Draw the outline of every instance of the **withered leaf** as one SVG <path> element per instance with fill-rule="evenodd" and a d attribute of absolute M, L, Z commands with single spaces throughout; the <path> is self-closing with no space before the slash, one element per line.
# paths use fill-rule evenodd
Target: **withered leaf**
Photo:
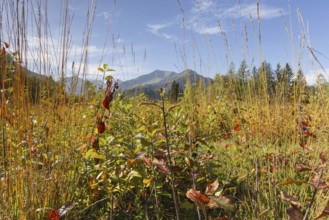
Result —
<path fill-rule="evenodd" d="M 60 217 L 62 216 L 75 207 L 75 203 L 70 203 L 65 205 L 64 205 L 59 209 L 58 210 L 59 215 Z"/>
<path fill-rule="evenodd" d="M 278 186 L 281 186 L 291 184 L 299 184 L 306 183 L 306 181 L 304 180 L 296 180 L 289 178 L 284 179 L 280 184 L 279 182 Z"/>
<path fill-rule="evenodd" d="M 203 202 L 201 203 L 206 204 L 210 202 L 210 200 L 207 195 L 204 194 L 200 191 L 198 191 L 192 188 L 193 189 L 188 190 L 186 194 L 186 196 L 194 202 Z"/>
<path fill-rule="evenodd" d="M 186 194 L 187 198 L 188 198 L 194 202 L 197 207 L 201 209 L 205 216 L 206 211 L 205 206 L 205 204 L 206 204 L 210 202 L 210 199 L 204 194 L 203 193 L 192 188 L 193 189 L 188 190 Z"/>
<path fill-rule="evenodd" d="M 309 171 L 313 170 L 312 169 L 304 165 L 304 164 L 299 163 L 295 165 L 295 169 L 297 173 Z"/>
<path fill-rule="evenodd" d="M 299 207 L 301 207 L 301 204 L 299 200 L 298 202 L 298 199 L 292 196 L 289 196 L 285 191 L 281 191 L 280 193 L 281 199 L 288 202 L 292 205 Z"/>
<path fill-rule="evenodd" d="M 304 215 L 302 211 L 301 212 L 300 208 L 297 207 L 292 205 L 293 206 L 288 207 L 286 211 L 289 217 L 289 220 L 303 220 Z"/>
<path fill-rule="evenodd" d="M 230 212 L 234 210 L 233 199 L 231 197 L 224 195 L 220 195 L 222 196 L 208 196 L 210 200 L 210 201 L 207 205 L 208 207 L 213 209 L 215 208 L 219 208 L 219 207 L 225 210 Z"/>
<path fill-rule="evenodd" d="M 160 160 L 154 159 L 153 162 L 154 165 L 158 168 L 161 173 L 168 174 L 170 173 L 169 169 L 166 163 L 162 160 Z"/>
<path fill-rule="evenodd" d="M 313 187 L 319 189 L 328 189 L 329 187 L 324 181 L 319 181 L 319 178 L 317 176 L 313 179 L 312 183 Z"/>
<path fill-rule="evenodd" d="M 209 184 L 207 184 L 206 189 L 206 190 L 205 194 L 208 195 L 213 195 L 218 188 L 219 184 L 219 182 L 217 178 L 215 181 Z"/>

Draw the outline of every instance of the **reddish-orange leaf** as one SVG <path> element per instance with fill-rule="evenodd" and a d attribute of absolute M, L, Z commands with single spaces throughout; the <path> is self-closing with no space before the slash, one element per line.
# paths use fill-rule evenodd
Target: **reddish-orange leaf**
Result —
<path fill-rule="evenodd" d="M 128 213 L 132 211 L 133 207 L 130 202 L 127 207 L 126 213 L 127 212 Z"/>
<path fill-rule="evenodd" d="M 323 210 L 320 215 L 315 218 L 315 219 L 319 219 L 326 216 L 329 216 L 329 201 L 328 199 L 326 206 Z"/>
<path fill-rule="evenodd" d="M 200 192 L 201 191 L 196 191 L 195 189 L 191 189 L 187 191 L 186 196 L 195 203 L 196 206 L 201 209 L 205 216 L 206 216 L 206 211 L 205 204 L 209 203 L 209 201 L 210 201 L 208 197 Z"/>
<path fill-rule="evenodd" d="M 52 209 L 48 211 L 47 216 L 49 220 L 59 220 L 60 219 L 60 215 L 59 214 L 56 210 Z"/>
<path fill-rule="evenodd" d="M 206 195 L 212 195 L 216 192 L 217 188 L 218 190 L 219 182 L 217 178 L 215 181 L 209 184 L 207 184 L 206 189 Z"/>
<path fill-rule="evenodd" d="M 210 200 L 207 195 L 203 194 L 203 193 L 192 188 L 193 189 L 188 190 L 186 194 L 187 197 L 191 200 L 196 203 L 197 206 L 201 201 L 201 203 L 206 204 L 210 202 Z"/>
<path fill-rule="evenodd" d="M 233 129 L 234 131 L 238 131 L 241 130 L 241 127 L 238 123 Z"/>
<path fill-rule="evenodd" d="M 223 139 L 227 139 L 229 137 L 227 133 L 226 133 L 222 135 Z"/>

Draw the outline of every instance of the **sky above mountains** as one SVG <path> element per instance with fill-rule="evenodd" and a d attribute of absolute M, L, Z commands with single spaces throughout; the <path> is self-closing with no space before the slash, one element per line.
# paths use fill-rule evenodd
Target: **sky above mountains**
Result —
<path fill-rule="evenodd" d="M 225 74 L 231 62 L 238 68 L 242 60 L 246 59 L 249 66 L 258 66 L 263 59 L 270 62 L 274 70 L 278 61 L 282 66 L 288 61 L 296 71 L 299 65 L 306 71 L 308 82 L 312 83 L 315 79 L 315 73 L 323 73 L 322 66 L 329 75 L 329 25 L 328 0 L 307 1 L 293 0 L 236 0 L 110 0 L 98 0 L 88 49 L 89 57 L 88 73 L 95 74 L 100 63 L 107 63 L 116 70 L 113 75 L 122 80 L 127 80 L 157 69 L 174 71 L 178 72 L 188 68 L 192 69 L 205 76 L 212 77 L 217 73 Z M 70 0 L 68 14 L 72 20 L 70 33 L 71 41 L 68 69 L 74 61 L 76 65 L 80 61 L 78 57 L 81 50 L 87 20 L 86 18 L 93 1 Z M 60 19 L 65 1 L 48 1 L 48 20 L 54 44 L 60 44 L 61 23 Z M 28 42 L 32 44 L 35 37 L 31 31 Z M 312 56 L 316 56 L 322 67 L 317 62 Z M 314 49 L 312 55 L 309 48 Z"/>

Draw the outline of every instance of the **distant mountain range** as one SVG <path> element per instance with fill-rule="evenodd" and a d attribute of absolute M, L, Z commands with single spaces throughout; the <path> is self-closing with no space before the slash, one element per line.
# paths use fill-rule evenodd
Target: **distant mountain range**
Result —
<path fill-rule="evenodd" d="M 211 78 L 205 77 L 192 70 L 188 69 L 179 73 L 171 71 L 156 70 L 148 74 L 142 75 L 134 79 L 129 80 L 125 81 L 119 81 L 119 87 L 122 92 L 130 96 L 136 95 L 144 92 L 148 96 L 153 98 L 158 97 L 158 91 L 167 84 L 167 89 L 170 89 L 172 82 L 175 81 L 178 83 L 181 90 L 184 90 L 188 79 L 192 85 L 201 80 L 206 84 L 210 83 L 212 80 Z M 71 77 L 65 77 L 66 91 L 70 94 L 74 94 L 79 95 L 84 93 L 86 86 L 91 83 L 98 88 L 105 87 L 106 85 L 104 81 L 100 80 L 88 80 L 82 79 L 76 76 Z M 29 71 L 29 76 L 43 77 L 33 71 Z"/>
<path fill-rule="evenodd" d="M 156 98 L 160 95 L 158 92 L 160 88 L 165 86 L 167 84 L 166 88 L 170 89 L 172 82 L 175 81 L 180 85 L 180 89 L 184 90 L 188 79 L 193 86 L 197 81 L 202 80 L 206 84 L 210 83 L 212 80 L 211 78 L 205 77 L 192 70 L 188 69 L 179 73 L 177 73 L 172 71 L 168 71 L 156 70 L 148 74 L 140 76 L 134 79 L 129 80 L 119 83 L 120 87 L 124 93 L 130 96 L 136 95 L 140 93 L 143 93 L 148 96 L 152 98 Z"/>

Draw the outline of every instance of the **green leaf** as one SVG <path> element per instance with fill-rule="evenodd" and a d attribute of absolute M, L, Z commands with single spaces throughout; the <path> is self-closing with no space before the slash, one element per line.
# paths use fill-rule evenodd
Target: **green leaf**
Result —
<path fill-rule="evenodd" d="M 145 138 L 141 138 L 140 140 L 142 145 L 148 147 L 148 146 L 152 146 L 152 143 Z"/>
<path fill-rule="evenodd" d="M 113 76 L 109 75 L 105 78 L 108 82 L 109 81 L 113 79 Z"/>
<path fill-rule="evenodd" d="M 105 155 L 103 155 L 97 152 L 95 148 L 94 150 L 93 148 L 89 150 L 88 150 L 85 155 L 85 159 L 93 158 L 94 159 L 104 159 L 106 158 Z"/>
<path fill-rule="evenodd" d="M 106 70 L 108 69 L 108 64 L 103 64 L 103 69 Z"/>
<path fill-rule="evenodd" d="M 98 70 L 102 72 L 106 72 L 105 71 L 103 68 L 99 67 Z"/>
<path fill-rule="evenodd" d="M 14 90 L 14 88 L 12 87 L 8 88 L 7 91 L 8 93 L 12 93 Z"/>

